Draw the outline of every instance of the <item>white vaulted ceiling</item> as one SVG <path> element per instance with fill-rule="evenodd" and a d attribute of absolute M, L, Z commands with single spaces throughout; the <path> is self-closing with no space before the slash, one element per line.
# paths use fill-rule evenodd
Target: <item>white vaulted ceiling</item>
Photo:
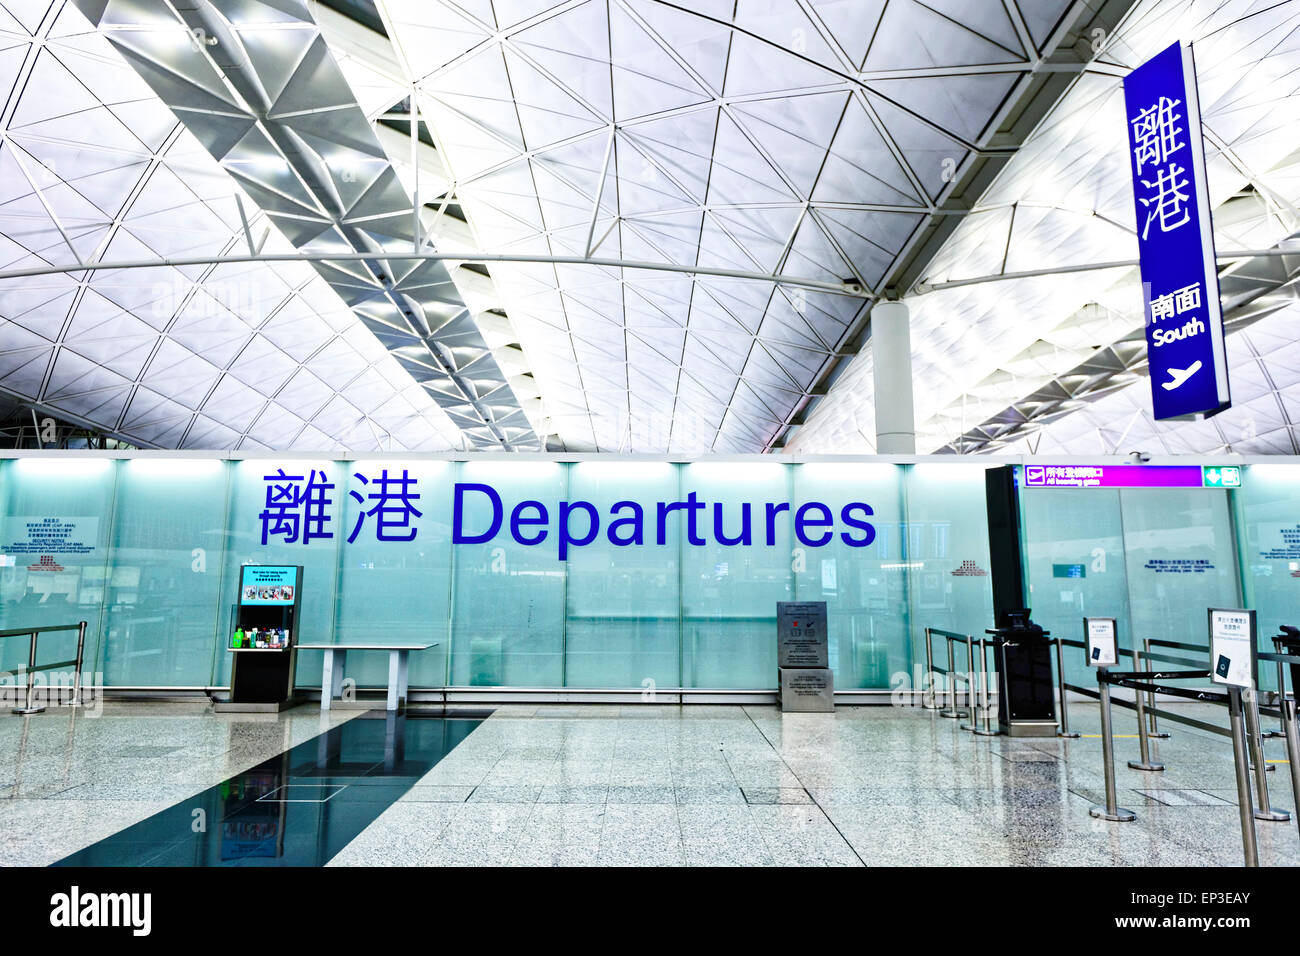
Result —
<path fill-rule="evenodd" d="M 1076 73 L 1088 66 L 1062 22 L 1077 27 L 1092 11 L 1068 0 L 927 0 L 701 0 L 690 5 L 651 0 L 569 0 L 565 2 L 377 0 L 371 33 L 325 30 L 360 100 L 382 105 L 385 76 L 393 86 L 389 100 L 412 89 L 470 229 L 463 248 L 541 256 L 580 256 L 724 268 L 882 288 L 921 247 L 937 221 L 960 213 L 960 204 L 946 205 L 971 167 L 1015 150 L 1016 135 L 994 135 L 1049 73 Z M 546 429 L 564 448 L 618 451 L 762 451 L 862 333 L 868 299 L 760 282 L 586 266 L 496 263 L 490 275 L 541 389 Z M 373 48 L 383 34 L 393 45 L 389 64 Z M 357 3 L 325 2 L 320 7 L 356 12 Z"/>
<path fill-rule="evenodd" d="M 870 307 L 881 296 L 902 296 L 912 310 L 919 451 L 1296 450 L 1295 290 L 1300 257 L 1254 257 L 1223 264 L 1235 408 L 1209 423 L 1156 426 L 1146 413 L 1140 291 L 1128 266 L 962 286 L 970 278 L 1136 257 L 1120 83 L 1127 71 L 1175 39 L 1196 41 L 1219 250 L 1261 250 L 1300 235 L 1300 10 L 1294 0 L 200 0 L 0 0 L 0 271 L 55 265 L 63 274 L 0 281 L 0 392 L 144 446 L 324 450 L 541 448 L 622 452 L 860 452 L 873 450 Z M 90 272 L 87 263 L 249 255 L 250 249 L 315 259 Z M 413 249 L 465 259 L 400 259 Z"/>
<path fill-rule="evenodd" d="M 0 389 L 44 409 L 145 446 L 216 449 L 435 450 L 464 447 L 462 434 L 310 264 L 253 264 L 90 272 L 70 269 L 66 274 L 0 282 Z M 0 269 L 187 256 L 214 256 L 247 251 L 236 197 L 241 195 L 254 236 L 266 235 L 264 252 L 292 252 L 290 245 L 195 138 L 72 3 L 44 0 L 0 0 Z"/>
<path fill-rule="evenodd" d="M 1300 452 L 1300 366 L 1297 330 L 1300 326 L 1300 139 L 1300 3 L 1205 0 L 1141 0 L 1105 42 L 1099 60 L 1117 66 L 1115 77 L 1098 71 L 1080 76 L 962 222 L 905 299 L 911 310 L 919 451 L 1108 454 L 1119 452 L 1206 453 L 1226 450 L 1263 454 Z M 1152 420 L 1140 280 L 1135 266 L 944 287 L 944 283 L 1002 274 L 1128 260 L 1137 256 L 1121 76 L 1176 40 L 1193 43 L 1206 139 L 1208 174 L 1218 252 L 1296 248 L 1296 255 L 1246 257 L 1219 264 L 1234 407 L 1208 421 L 1156 423 Z M 869 451 L 875 448 L 870 349 L 860 354 L 788 443 L 791 451 Z"/>

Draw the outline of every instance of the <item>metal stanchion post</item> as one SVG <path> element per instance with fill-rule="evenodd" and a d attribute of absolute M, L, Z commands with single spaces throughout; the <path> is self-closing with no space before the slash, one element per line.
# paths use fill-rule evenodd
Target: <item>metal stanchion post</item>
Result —
<path fill-rule="evenodd" d="M 1140 760 L 1128 760 L 1128 766 L 1133 769 L 1145 771 L 1163 771 L 1165 768 L 1163 764 L 1151 760 L 1147 730 L 1146 713 L 1144 702 L 1145 691 L 1135 691 L 1135 703 L 1137 715 L 1137 734 L 1140 750 Z"/>
<path fill-rule="evenodd" d="M 1286 742 L 1293 795 L 1297 809 L 1300 810 L 1300 734 L 1297 730 L 1297 702 L 1292 698 L 1287 698 L 1282 691 L 1282 698 L 1279 703 Z M 1300 813 L 1297 813 L 1297 823 L 1300 824 Z"/>
<path fill-rule="evenodd" d="M 1244 708 L 1246 731 L 1249 743 L 1255 778 L 1258 805 L 1254 812 L 1255 819 L 1276 822 L 1288 821 L 1291 815 L 1286 811 L 1272 809 L 1268 789 L 1265 757 L 1262 744 L 1257 692 L 1253 690 L 1248 692 Z"/>
<path fill-rule="evenodd" d="M 1240 689 L 1231 685 L 1228 689 L 1229 699 L 1229 712 L 1234 754 L 1234 762 L 1245 863 L 1249 868 L 1259 866 L 1257 840 L 1255 831 L 1250 782 L 1247 766 L 1247 747 L 1243 725 L 1243 709 Z"/>
<path fill-rule="evenodd" d="M 1155 705 L 1155 697 L 1154 692 L 1148 692 L 1146 704 L 1149 709 L 1149 728 L 1148 737 L 1152 738 L 1167 739 L 1170 735 L 1166 732 L 1160 732 L 1158 728 L 1157 716 L 1154 711 Z M 1143 641 L 1144 657 L 1144 671 L 1151 672 L 1150 652 L 1150 640 L 1144 637 Z"/>
<path fill-rule="evenodd" d="M 1259 739 L 1285 738 L 1285 725 L 1281 715 L 1280 699 L 1283 695 L 1282 666 L 1280 661 L 1277 665 L 1278 688 L 1277 695 L 1279 702 L 1279 719 L 1278 728 L 1271 730 L 1263 730 L 1261 720 L 1259 728 Z M 1266 692 L 1257 689 L 1257 694 Z M 1265 702 L 1269 702 L 1267 696 Z"/>
<path fill-rule="evenodd" d="M 1279 661 L 1277 664 L 1277 682 L 1279 702 L 1279 725 L 1277 730 L 1262 731 L 1261 736 L 1264 738 L 1277 738 L 1286 736 L 1286 725 L 1285 720 L 1281 715 L 1281 709 L 1280 704 L 1281 698 L 1285 696 L 1283 676 L 1283 666 Z"/>
<path fill-rule="evenodd" d="M 40 713 L 45 710 L 45 706 L 34 706 L 33 696 L 37 647 L 37 631 L 32 631 L 30 638 L 29 657 L 27 673 L 27 681 L 25 703 L 24 707 L 12 709 L 14 714 L 30 715 Z"/>
<path fill-rule="evenodd" d="M 969 723 L 961 725 L 961 729 L 975 731 L 978 725 L 978 706 L 973 683 L 975 670 L 974 663 L 973 638 L 969 633 L 966 637 L 967 660 L 968 668 L 964 682 L 966 701 Z"/>
<path fill-rule="evenodd" d="M 1281 699 L 1285 697 L 1285 687 L 1284 664 L 1279 661 L 1275 663 L 1277 675 L 1277 691 L 1279 698 L 1279 725 L 1277 730 L 1269 731 L 1262 731 L 1262 737 L 1267 738 L 1285 737 L 1287 732 L 1286 719 L 1281 706 Z M 1273 641 L 1276 653 L 1286 653 L 1279 638 L 1275 637 Z M 1300 802 L 1297 807 L 1300 809 Z"/>
<path fill-rule="evenodd" d="M 1080 738 L 1079 732 L 1071 732 L 1069 728 L 1065 671 L 1061 639 L 1058 635 L 1054 639 L 1057 661 L 1057 673 L 1059 688 L 1060 721 L 1057 736 L 1065 738 Z"/>
<path fill-rule="evenodd" d="M 1098 677 L 1101 718 L 1101 729 L 1105 783 L 1106 807 L 1094 806 L 1090 808 L 1090 816 L 1114 822 L 1130 822 L 1136 820 L 1136 814 L 1132 811 L 1118 806 L 1116 793 L 1110 691 L 1110 686 L 1106 679 L 1106 668 L 1098 668 Z"/>
<path fill-rule="evenodd" d="M 929 699 L 929 704 L 925 705 L 925 693 L 922 694 L 922 708 L 930 710 L 937 710 L 935 681 L 936 677 L 934 670 L 932 644 L 932 632 L 930 627 L 924 629 L 925 639 L 926 661 L 926 672 L 924 679 L 928 685 Z"/>
<path fill-rule="evenodd" d="M 999 734 L 1003 733 L 1000 718 L 1004 706 L 1008 719 L 1008 725 L 1012 716 L 1011 709 L 1011 699 L 1009 691 L 1009 679 L 1004 665 L 1006 659 L 1005 650 L 1007 646 L 1017 646 L 1009 644 L 1003 639 L 1001 645 L 1003 652 L 1000 661 L 995 649 L 994 661 L 998 664 L 999 690 Z"/>
<path fill-rule="evenodd" d="M 949 692 L 949 706 L 940 712 L 940 716 L 947 718 L 957 718 L 966 717 L 967 713 L 957 710 L 957 694 L 955 678 L 955 666 L 953 644 L 950 638 L 944 637 L 947 645 L 948 670 L 946 676 Z"/>
<path fill-rule="evenodd" d="M 80 621 L 78 627 L 78 634 L 72 698 L 68 706 L 77 707 L 84 706 L 81 697 L 81 683 L 84 651 L 85 633 L 88 622 Z"/>
<path fill-rule="evenodd" d="M 981 636 L 978 641 L 980 651 L 979 686 L 980 708 L 983 715 L 983 728 L 978 722 L 974 722 L 974 734 L 982 736 L 998 736 L 997 731 L 993 729 L 988 690 L 987 659 L 987 646 L 985 641 Z"/>

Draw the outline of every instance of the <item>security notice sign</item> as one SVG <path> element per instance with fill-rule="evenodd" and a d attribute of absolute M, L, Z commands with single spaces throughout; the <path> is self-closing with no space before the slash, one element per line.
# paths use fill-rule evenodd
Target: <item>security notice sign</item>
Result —
<path fill-rule="evenodd" d="M 82 557 L 95 551 L 98 537 L 99 521 L 98 517 L 35 515 L 35 516 L 6 516 L 0 524 L 0 553 L 11 556 L 33 556 Z"/>
<path fill-rule="evenodd" d="M 1176 42 L 1125 77 L 1124 86 L 1142 283 L 1144 288 L 1146 335 L 1155 419 L 1191 418 L 1212 415 L 1229 407 L 1230 398 L 1199 107 L 1192 50 Z"/>
<path fill-rule="evenodd" d="M 1256 649 L 1256 626 L 1255 611 L 1236 609 L 1209 609 L 1210 663 L 1212 681 L 1221 684 L 1243 688 L 1253 687 L 1257 664 Z"/>
<path fill-rule="evenodd" d="M 1088 657 L 1087 664 L 1096 667 L 1113 667 L 1118 661 L 1116 631 L 1116 622 L 1114 618 L 1084 618 L 1084 625 Z"/>

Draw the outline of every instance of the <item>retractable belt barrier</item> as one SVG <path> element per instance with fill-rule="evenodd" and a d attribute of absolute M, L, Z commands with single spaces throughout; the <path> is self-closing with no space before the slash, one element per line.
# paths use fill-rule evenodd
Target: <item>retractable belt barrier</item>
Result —
<path fill-rule="evenodd" d="M 1142 696 L 1160 694 L 1201 702 L 1227 704 L 1230 726 L 1226 728 L 1163 710 L 1164 717 L 1232 739 L 1245 865 L 1259 866 L 1255 819 L 1278 821 L 1290 819 L 1290 814 L 1270 809 L 1256 695 L 1250 692 L 1246 701 L 1240 688 L 1229 686 L 1226 692 L 1201 688 L 1190 688 L 1158 683 L 1169 680 L 1210 679 L 1210 669 L 1159 671 L 1148 666 L 1141 670 L 1112 672 L 1099 667 L 1097 697 L 1101 704 L 1106 806 L 1091 809 L 1092 816 L 1123 823 L 1137 819 L 1133 812 L 1117 806 L 1114 765 L 1110 686 L 1121 686 L 1136 690 L 1135 704 L 1120 703 L 1139 711 L 1139 740 L 1145 739 Z M 1294 693 L 1289 698 L 1282 683 L 1277 693 L 1278 711 L 1286 741 L 1294 797 L 1300 807 L 1300 736 L 1296 724 L 1296 704 Z M 1300 667 L 1300 655 L 1259 653 L 1259 659 Z M 1253 804 L 1249 769 L 1252 761 L 1261 802 L 1257 810 Z M 1151 658 L 1169 657 L 1152 653 Z M 1178 658 L 1176 663 L 1191 663 Z"/>
<path fill-rule="evenodd" d="M 46 710 L 45 706 L 36 706 L 34 700 L 34 682 L 36 673 L 70 666 L 74 666 L 74 671 L 71 706 L 81 706 L 81 680 L 85 633 L 87 622 L 82 621 L 76 624 L 31 628 L 19 628 L 0 631 L 0 638 L 19 637 L 25 636 L 29 638 L 28 662 L 25 670 L 26 680 L 26 692 L 23 706 L 13 708 L 12 713 L 24 715 L 38 714 Z M 73 659 L 48 663 L 41 665 L 36 665 L 38 636 L 42 633 L 78 631 L 76 655 Z"/>
<path fill-rule="evenodd" d="M 1000 733 L 993 725 L 988 686 L 988 651 L 1001 639 L 995 634 L 990 638 L 925 627 L 927 675 L 946 674 L 949 705 L 940 712 L 940 716 L 951 718 L 971 716 L 970 722 L 960 726 L 979 736 L 996 736 Z M 1058 737 L 1077 738 L 1081 735 L 1070 730 L 1066 687 L 1074 688 L 1065 682 L 1063 645 L 1083 646 L 1078 643 L 1054 636 L 1049 640 L 1055 647 L 1059 709 Z M 963 675 L 955 671 L 953 641 L 966 643 L 969 670 Z M 948 664 L 946 669 L 934 665 L 933 639 L 936 635 L 947 642 Z M 959 711 L 956 684 L 959 677 L 966 687 L 967 705 L 974 714 Z M 931 679 L 928 706 L 922 694 L 922 706 L 931 710 L 938 709 L 934 684 Z M 998 672 L 999 693 L 1006 694 L 1005 675 Z M 979 669 L 975 670 L 975 650 L 978 646 Z M 978 687 L 974 686 L 975 675 L 978 675 Z"/>
<path fill-rule="evenodd" d="M 1127 763 L 1131 769 L 1153 772 L 1164 771 L 1165 764 L 1151 756 L 1149 739 L 1155 737 L 1168 738 L 1168 733 L 1153 733 L 1155 715 L 1220 736 L 1231 737 L 1232 729 L 1156 707 L 1154 701 L 1157 694 L 1210 703 L 1228 703 L 1228 694 L 1220 691 L 1158 685 L 1154 681 L 1196 679 L 1208 676 L 1201 662 L 1208 658 L 1208 648 L 1194 644 L 1156 639 L 1144 639 L 1144 651 L 1119 651 L 1132 657 L 1143 669 L 1130 672 L 1109 672 L 1112 685 L 1135 689 L 1134 703 L 1121 700 L 1113 702 L 1136 711 L 1140 757 Z M 1261 732 L 1261 714 L 1278 717 L 1283 723 L 1282 732 L 1276 736 L 1285 736 L 1284 718 L 1280 708 L 1260 707 L 1258 693 L 1251 693 L 1243 700 L 1246 735 L 1256 787 L 1255 819 L 1282 823 L 1292 818 L 1289 811 L 1272 809 L 1265 774 L 1274 768 L 1265 761 L 1262 741 L 1266 735 Z M 1198 652 L 1203 656 L 1198 660 L 1150 651 L 1152 645 L 1170 649 Z M 1152 661 L 1198 668 L 1192 671 L 1157 671 L 1152 669 Z M 1063 685 L 1076 692 L 1101 700 L 1098 693 L 1076 685 Z M 1081 641 L 1064 640 L 1065 644 L 1081 648 L 1086 647 Z M 1279 690 L 1277 695 L 1269 695 L 1270 702 L 1284 696 Z M 1277 655 L 1261 654 L 1260 659 L 1272 659 Z"/>
<path fill-rule="evenodd" d="M 926 648 L 927 680 L 930 685 L 929 691 L 930 705 L 925 705 L 925 694 L 922 695 L 922 706 L 931 710 L 938 710 L 933 676 L 941 673 L 946 676 L 948 706 L 939 711 L 939 715 L 948 718 L 969 718 L 968 722 L 960 725 L 962 730 L 968 730 L 978 736 L 997 736 L 999 732 L 994 728 L 989 696 L 987 651 L 991 644 L 982 636 L 958 633 L 938 628 L 925 627 L 924 631 Z M 947 643 L 947 669 L 934 665 L 933 639 L 937 635 Z M 965 643 L 967 652 L 967 670 L 964 675 L 956 670 L 953 642 Z M 965 686 L 967 711 L 959 710 L 956 682 L 960 678 Z M 979 669 L 975 667 L 976 647 L 978 647 Z"/>
<path fill-rule="evenodd" d="M 1264 695 L 1272 707 L 1260 707 L 1259 694 L 1230 687 L 1225 691 L 1168 684 L 1164 681 L 1209 680 L 1212 672 L 1201 663 L 1208 658 L 1208 648 L 1194 644 L 1145 638 L 1140 651 L 1117 648 L 1115 653 L 1129 657 L 1135 669 L 1124 672 L 1097 668 L 1098 690 L 1065 682 L 1063 647 L 1088 648 L 1084 642 L 1055 636 L 1060 714 L 1059 737 L 1079 737 L 1069 730 L 1067 689 L 1100 701 L 1106 805 L 1091 808 L 1092 816 L 1117 822 L 1133 822 L 1137 814 L 1117 805 L 1110 687 L 1124 687 L 1135 691 L 1133 703 L 1121 699 L 1115 702 L 1136 712 L 1141 759 L 1128 762 L 1132 769 L 1160 772 L 1165 766 L 1151 758 L 1148 738 L 1167 738 L 1169 734 L 1158 731 L 1157 716 L 1232 740 L 1245 865 L 1258 867 L 1258 848 L 1254 820 L 1289 821 L 1291 814 L 1270 808 L 1263 743 L 1264 736 L 1285 736 L 1295 804 L 1300 808 L 1300 729 L 1294 685 L 1290 696 L 1286 693 L 1284 665 L 1291 665 L 1293 675 L 1300 675 L 1300 654 L 1259 653 L 1258 659 L 1278 664 L 1278 692 Z M 939 715 L 952 718 L 969 716 L 960 710 L 956 680 L 964 680 L 971 720 L 961 727 L 983 736 L 997 735 L 991 724 L 987 675 L 987 651 L 996 641 L 927 626 L 925 631 L 926 657 L 930 685 L 928 709 L 939 710 L 933 676 L 941 672 L 947 676 L 947 705 Z M 1230 726 L 1225 727 L 1155 706 L 1156 695 L 1227 706 Z M 955 668 L 954 641 L 967 644 L 968 670 L 963 677 Z M 947 668 L 935 667 L 933 653 L 935 635 L 947 641 Z M 1260 727 L 1260 714 L 1278 717 L 1281 730 L 1276 734 L 1264 734 Z M 1283 634 L 1273 640 L 1279 650 L 1300 640 L 1296 634 Z M 1199 660 L 1154 651 L 1152 647 L 1203 654 Z M 1156 669 L 1155 662 L 1191 668 L 1186 670 Z M 1259 805 L 1256 809 L 1250 777 L 1253 768 Z M 974 668 L 975 646 L 979 648 L 980 669 Z M 977 701 L 974 674 L 979 673 Z M 999 687 L 1005 675 L 999 674 Z"/>
<path fill-rule="evenodd" d="M 1261 661 L 1268 660 L 1276 662 L 1278 666 L 1278 683 L 1277 699 L 1282 735 L 1285 739 L 1293 794 L 1296 802 L 1295 817 L 1300 827 L 1300 729 L 1297 725 L 1296 679 L 1300 676 L 1300 655 L 1295 654 L 1259 652 L 1258 656 Z M 1292 680 L 1291 695 L 1286 694 L 1284 664 L 1290 665 Z M 1283 646 L 1286 635 L 1274 638 L 1275 646 Z"/>
<path fill-rule="evenodd" d="M 1000 732 L 994 728 L 988 688 L 988 650 L 997 644 L 997 636 L 992 641 L 984 637 L 927 627 L 925 632 L 927 672 L 929 677 L 942 672 L 947 678 L 948 706 L 938 713 L 945 718 L 971 718 L 960 727 L 979 736 L 997 736 Z M 1051 640 L 1056 649 L 1060 715 L 1057 737 L 1078 738 L 1080 734 L 1069 729 L 1062 643 L 1072 643 L 1053 636 Z M 947 642 L 948 668 L 935 667 L 933 653 L 933 639 L 936 635 Z M 969 670 L 963 675 L 955 669 L 953 641 L 966 643 Z M 960 678 L 965 686 L 968 711 L 959 710 L 956 681 Z M 932 678 L 929 692 L 930 704 L 925 704 L 925 694 L 922 695 L 922 706 L 931 710 L 939 709 Z M 999 671 L 999 693 L 1005 694 L 1004 675 Z M 975 669 L 975 650 L 978 646 L 979 670 Z M 975 675 L 978 675 L 978 687 L 974 686 Z"/>

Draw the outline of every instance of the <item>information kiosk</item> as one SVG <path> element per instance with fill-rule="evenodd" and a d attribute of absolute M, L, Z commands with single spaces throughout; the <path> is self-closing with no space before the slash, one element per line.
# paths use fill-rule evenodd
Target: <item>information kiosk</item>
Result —
<path fill-rule="evenodd" d="M 216 705 L 217 711 L 276 712 L 294 704 L 294 680 L 296 649 L 298 642 L 297 625 L 300 617 L 303 570 L 301 566 L 244 565 L 241 569 L 238 598 L 234 610 L 231 632 L 227 640 L 227 649 L 232 656 L 230 700 Z"/>

